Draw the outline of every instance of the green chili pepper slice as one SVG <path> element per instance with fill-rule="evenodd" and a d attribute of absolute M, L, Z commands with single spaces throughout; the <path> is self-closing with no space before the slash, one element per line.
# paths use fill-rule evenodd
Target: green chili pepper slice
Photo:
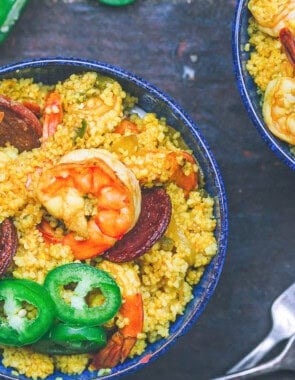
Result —
<path fill-rule="evenodd" d="M 107 5 L 116 6 L 122 6 L 130 4 L 134 2 L 136 0 L 98 0 L 102 3 L 103 3 Z"/>
<path fill-rule="evenodd" d="M 63 322 L 81 326 L 95 326 L 103 324 L 115 316 L 121 305 L 121 297 L 120 288 L 112 277 L 106 272 L 86 264 L 78 263 L 71 263 L 57 267 L 49 272 L 45 279 L 44 285 L 48 290 L 56 306 L 57 314 L 58 318 Z M 94 291 L 100 291 L 102 298 L 102 302 L 97 306 L 90 306 L 88 300 L 89 295 Z"/>
<path fill-rule="evenodd" d="M 55 316 L 55 306 L 45 288 L 37 283 L 29 280 L 13 279 L 5 279 L 0 281 L 0 344 L 15 346 L 21 346 L 30 344 L 35 342 L 47 332 L 53 323 Z"/>
<path fill-rule="evenodd" d="M 51 329 L 49 333 L 39 341 L 32 346 L 32 350 L 46 354 L 55 355 L 63 354 L 64 355 L 80 354 L 85 353 L 95 352 L 105 346 L 107 341 L 106 331 L 102 327 L 98 326 L 94 327 L 84 326 L 81 327 L 59 323 Z"/>
<path fill-rule="evenodd" d="M 23 9 L 27 2 L 27 0 L 1 0 L 0 5 L 0 43 L 2 43 L 8 35 Z"/>

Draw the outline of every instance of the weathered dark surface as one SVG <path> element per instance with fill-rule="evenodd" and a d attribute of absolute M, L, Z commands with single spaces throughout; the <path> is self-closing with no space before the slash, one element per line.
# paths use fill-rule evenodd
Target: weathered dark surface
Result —
<path fill-rule="evenodd" d="M 217 289 L 204 313 L 187 335 L 183 337 L 162 357 L 138 373 L 129 376 L 130 380 L 148 379 L 159 380 L 207 380 L 224 372 L 259 342 L 271 326 L 269 311 L 272 300 L 283 290 L 295 280 L 295 236 L 294 229 L 295 211 L 294 202 L 295 174 L 275 158 L 249 120 L 238 93 L 232 69 L 231 46 L 231 25 L 235 0 L 137 0 L 132 6 L 116 9 L 101 5 L 95 1 L 31 0 L 23 15 L 10 37 L 0 49 L 0 64 L 27 58 L 50 56 L 77 56 L 105 61 L 120 66 L 145 78 L 172 96 L 193 118 L 205 136 L 215 155 L 222 171 L 228 195 L 230 215 L 230 236 L 226 263 Z M 294 374 L 284 373 L 260 377 L 260 379 L 294 379 Z M 194 71 L 185 71 L 186 66 Z"/>

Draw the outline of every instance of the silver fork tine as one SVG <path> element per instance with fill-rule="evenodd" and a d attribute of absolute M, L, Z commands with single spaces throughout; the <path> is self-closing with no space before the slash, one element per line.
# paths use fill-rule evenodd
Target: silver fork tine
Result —
<path fill-rule="evenodd" d="M 289 340 L 283 350 L 278 356 L 271 360 L 258 366 L 238 372 L 215 378 L 210 380 L 229 380 L 244 379 L 248 379 L 258 375 L 269 373 L 277 371 L 281 369 L 295 370 L 295 363 L 293 359 L 295 351 L 295 333 Z"/>
<path fill-rule="evenodd" d="M 250 368 L 257 364 L 277 343 L 292 336 L 295 332 L 295 282 L 290 287 L 285 290 L 273 303 L 271 310 L 273 323 L 272 328 L 268 335 L 248 354 L 228 371 L 227 374 L 229 374 L 246 369 Z"/>
<path fill-rule="evenodd" d="M 231 374 L 241 370 L 250 368 L 257 364 L 266 354 L 268 352 L 277 344 L 279 340 L 278 340 L 276 332 L 272 329 L 269 334 L 260 342 L 256 348 L 255 348 L 240 361 L 229 370 L 228 369 L 227 374 Z"/>

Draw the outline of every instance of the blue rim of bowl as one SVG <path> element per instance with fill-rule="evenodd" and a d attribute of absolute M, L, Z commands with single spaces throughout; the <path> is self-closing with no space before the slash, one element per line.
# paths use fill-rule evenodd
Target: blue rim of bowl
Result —
<path fill-rule="evenodd" d="M 252 100 L 247 90 L 246 79 L 247 77 L 249 79 L 250 75 L 243 68 L 241 57 L 241 50 L 243 47 L 241 39 L 241 30 L 243 17 L 247 16 L 248 20 L 249 12 L 247 6 L 248 0 L 238 0 L 235 11 L 232 29 L 232 46 L 234 70 L 237 81 L 238 87 L 242 100 L 251 120 L 263 139 L 278 158 L 280 159 L 293 170 L 295 170 L 295 157 L 290 153 L 290 149 L 288 144 L 281 141 L 271 134 L 264 122 L 257 114 L 254 108 Z"/>
<path fill-rule="evenodd" d="M 53 57 L 25 60 L 2 66 L 0 66 L 0 74 L 4 74 L 18 70 L 29 68 L 39 68 L 48 65 L 55 64 L 82 67 L 87 69 L 100 70 L 107 74 L 112 75 L 118 78 L 131 81 L 136 85 L 146 90 L 162 101 L 172 109 L 188 128 L 191 134 L 195 137 L 197 142 L 209 163 L 210 171 L 213 175 L 219 204 L 220 220 L 220 232 L 218 242 L 218 253 L 207 266 L 200 281 L 194 288 L 194 297 L 198 296 L 200 301 L 197 310 L 192 310 L 188 316 L 185 325 L 181 321 L 181 315 L 179 320 L 173 323 L 175 332 L 167 338 L 163 338 L 156 342 L 148 345 L 143 354 L 135 357 L 116 367 L 112 373 L 101 376 L 93 377 L 89 377 L 90 371 L 85 379 L 89 380 L 102 379 L 112 379 L 132 373 L 144 367 L 155 360 L 162 355 L 182 336 L 187 332 L 201 315 L 214 292 L 221 274 L 225 259 L 228 237 L 228 215 L 227 198 L 225 188 L 219 167 L 210 149 L 208 144 L 193 121 L 179 105 L 168 95 L 161 91 L 155 86 L 140 77 L 114 65 L 98 61 L 78 58 Z M 64 380 L 72 379 L 76 377 L 60 374 Z M 15 379 L 17 378 L 5 374 L 6 379 Z M 79 375 L 77 378 L 84 380 L 84 375 Z M 49 376 L 48 379 L 55 379 L 57 375 L 55 373 L 54 377 Z M 18 376 L 17 379 L 28 379 L 26 377 Z"/>

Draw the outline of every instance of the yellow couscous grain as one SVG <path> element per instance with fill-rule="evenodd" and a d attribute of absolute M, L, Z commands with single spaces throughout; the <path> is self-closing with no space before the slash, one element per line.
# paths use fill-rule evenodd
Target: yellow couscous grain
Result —
<path fill-rule="evenodd" d="M 251 18 L 249 24 L 248 30 L 249 36 L 249 42 L 251 49 L 250 58 L 247 63 L 246 67 L 261 92 L 263 94 L 269 82 L 273 79 L 285 76 L 290 77 L 294 77 L 294 70 L 282 49 L 280 41 L 276 38 L 268 35 L 258 29 L 257 24 L 253 18 Z"/>
<path fill-rule="evenodd" d="M 175 168 L 181 169 L 185 177 L 197 178 L 201 174 L 198 165 L 185 159 L 191 152 L 187 149 L 179 133 L 166 124 L 165 120 L 151 113 L 141 117 L 130 111 L 137 100 L 125 92 L 118 82 L 91 72 L 75 74 L 53 86 L 46 86 L 29 79 L 12 79 L 0 81 L 0 93 L 18 101 L 32 101 L 43 110 L 48 93 L 56 90 L 62 98 L 63 117 L 55 133 L 42 143 L 40 148 L 20 153 L 11 145 L 0 148 L 0 222 L 11 217 L 18 232 L 18 248 L 6 277 L 32 280 L 42 284 L 48 272 L 57 266 L 76 261 L 70 246 L 60 241 L 47 243 L 39 227 L 44 219 L 57 229 L 56 236 L 61 236 L 67 232 L 63 223 L 52 216 L 40 201 L 37 193 L 38 185 L 42 172 L 57 165 L 62 156 L 78 149 L 98 148 L 110 151 L 133 173 L 142 187 L 163 186 L 171 199 L 172 215 L 168 228 L 163 237 L 145 254 L 133 261 L 122 264 L 112 263 L 101 257 L 86 262 L 110 273 L 120 287 L 124 305 L 136 294 L 141 294 L 144 314 L 143 329 L 137 335 L 137 341 L 130 353 L 130 357 L 142 354 L 149 343 L 168 337 L 170 324 L 183 313 L 187 304 L 192 298 L 192 287 L 198 283 L 206 266 L 217 252 L 217 245 L 214 234 L 216 223 L 213 210 L 215 201 L 200 188 L 185 191 L 173 176 Z M 26 347 L 19 348 L 3 346 L 3 364 L 32 379 L 45 378 L 57 370 L 70 375 L 80 374 L 91 365 L 92 354 L 62 355 L 46 355 L 37 353 Z M 123 329 L 133 322 L 120 310 L 117 316 L 105 324 L 106 329 Z M 129 133 L 123 135 L 113 130 L 127 116 L 137 126 L 138 134 Z M 89 218 L 95 215 L 94 209 L 96 204 L 93 198 L 89 197 L 85 201 L 85 214 Z M 101 304 L 101 294 L 91 297 L 92 305 Z M 251 65 L 259 71 L 259 65 L 253 56 Z M 112 370 L 100 370 L 101 375 Z M 265 81 L 260 74 L 259 84 Z M 256 43 L 253 36 L 251 44 Z"/>
<path fill-rule="evenodd" d="M 54 363 L 53 358 L 49 357 L 49 356 L 37 353 L 27 348 L 5 347 L 3 351 L 3 355 L 2 364 L 7 367 L 11 366 L 17 369 L 18 373 L 26 376 L 33 379 L 33 380 L 37 380 L 38 378 L 43 379 L 45 378 L 54 372 Z"/>

